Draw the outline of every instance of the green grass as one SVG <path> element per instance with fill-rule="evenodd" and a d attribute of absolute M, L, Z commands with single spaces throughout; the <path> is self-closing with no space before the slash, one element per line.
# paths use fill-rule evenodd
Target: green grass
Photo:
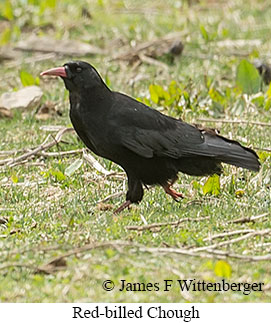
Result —
<path fill-rule="evenodd" d="M 166 253 L 150 253 L 133 246 L 119 247 L 107 246 L 67 256 L 63 268 L 47 274 L 37 272 L 32 268 L 45 266 L 53 259 L 83 245 L 120 241 L 146 247 L 171 247 L 189 250 L 212 243 L 203 239 L 216 234 L 244 229 L 261 230 L 271 228 L 270 153 L 259 150 L 262 166 L 258 174 L 227 166 L 221 178 L 220 195 L 203 195 L 202 187 L 208 178 L 197 178 L 181 174 L 175 188 L 186 196 L 180 203 L 174 203 L 159 186 L 146 190 L 143 201 L 115 217 L 111 211 L 122 203 L 124 195 L 100 204 L 96 203 L 109 195 L 123 190 L 123 180 L 112 177 L 105 178 L 85 162 L 71 177 L 56 177 L 82 155 L 49 158 L 37 157 L 27 163 L 12 167 L 0 166 L 0 218 L 5 220 L 0 226 L 0 301 L 5 302 L 232 302 L 269 302 L 271 294 L 271 261 L 250 262 L 229 258 L 223 259 L 231 268 L 231 275 L 226 274 L 228 282 L 265 282 L 265 291 L 244 295 L 240 292 L 197 292 L 181 293 L 176 284 L 171 291 L 119 292 L 120 281 L 162 283 L 164 279 L 192 279 L 219 282 L 222 278 L 216 269 L 218 258 L 202 258 Z M 173 1 L 125 1 L 78 1 L 64 0 L 49 8 L 45 1 L 37 1 L 27 6 L 21 0 L 13 0 L 10 15 L 5 6 L 0 7 L 1 15 L 11 20 L 0 19 L 1 42 L 12 46 L 34 33 L 59 39 L 66 37 L 91 43 L 109 50 L 109 54 L 81 58 L 93 64 L 110 83 L 111 89 L 126 93 L 147 102 L 165 113 L 192 123 L 199 123 L 198 119 L 210 117 L 270 122 L 270 111 L 266 107 L 268 86 L 263 85 L 260 102 L 245 96 L 236 87 L 236 68 L 244 57 L 250 61 L 258 57 L 268 61 L 270 50 L 270 7 L 268 1 Z M 68 114 L 68 95 L 61 79 L 39 80 L 44 93 L 43 102 L 50 101 L 58 104 L 62 115 L 55 115 L 44 122 L 35 118 L 36 110 L 14 113 L 13 119 L 0 119 L 1 138 L 0 151 L 28 149 L 40 145 L 49 134 L 39 127 L 46 125 L 71 126 Z M 180 32 L 185 45 L 184 54 L 169 65 L 168 72 L 154 65 L 142 64 L 136 69 L 124 62 L 110 59 L 121 50 L 113 41 L 119 39 L 125 45 L 147 41 L 164 36 L 171 32 Z M 33 63 L 25 63 L 33 54 L 24 52 L 21 64 L 11 67 L 7 61 L 0 64 L 1 93 L 22 87 L 19 71 L 24 70 L 36 77 L 41 71 L 81 57 L 67 57 Z M 254 148 L 271 148 L 270 128 L 247 124 L 201 123 L 210 127 L 218 127 L 222 135 L 233 138 Z M 271 235 L 251 237 L 216 249 L 246 256 L 271 254 Z M 149 88 L 151 84 L 161 85 L 166 91 L 173 80 L 181 94 L 181 101 L 170 104 L 161 99 L 156 105 L 150 98 Z M 126 229 L 131 225 L 143 225 L 141 215 L 149 224 L 175 221 L 186 218 L 209 217 L 205 220 L 183 222 L 179 227 L 165 226 L 158 231 Z M 60 151 L 84 148 L 74 135 L 69 134 L 62 138 L 65 142 L 53 147 L 50 151 Z M 248 43 L 243 47 L 219 46 L 220 41 L 242 39 Z M 112 279 L 117 286 L 111 293 L 102 290 L 102 281 Z M 266 214 L 255 222 L 233 223 L 236 219 Z M 117 166 L 96 156 L 97 160 L 108 170 L 121 171 Z M 93 19 L 83 21 L 80 13 L 83 7 L 87 7 Z M 239 235 L 217 239 L 213 243 L 236 239 Z M 210 88 L 221 93 L 223 100 L 213 97 Z M 130 81 L 137 75 L 143 77 L 132 86 Z M 250 45 L 250 40 L 261 40 L 261 46 Z M 4 32 L 10 36 L 2 37 Z"/>

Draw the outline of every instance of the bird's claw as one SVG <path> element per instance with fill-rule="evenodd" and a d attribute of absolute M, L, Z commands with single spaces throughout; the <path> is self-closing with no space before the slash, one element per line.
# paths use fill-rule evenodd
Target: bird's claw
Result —
<path fill-rule="evenodd" d="M 170 195 L 176 202 L 179 202 L 180 201 L 179 198 L 183 199 L 184 197 L 185 196 L 181 193 L 176 192 L 175 190 L 170 187 L 170 185 L 167 185 L 163 186 L 163 187 L 166 193 Z"/>
<path fill-rule="evenodd" d="M 114 209 L 114 214 L 118 214 L 126 208 L 129 207 L 132 202 L 129 200 L 128 200 L 124 202 L 120 207 L 115 210 Z"/>

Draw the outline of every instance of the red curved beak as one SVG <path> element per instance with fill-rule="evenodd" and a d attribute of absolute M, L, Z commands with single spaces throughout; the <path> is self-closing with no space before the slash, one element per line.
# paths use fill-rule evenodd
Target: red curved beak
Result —
<path fill-rule="evenodd" d="M 40 72 L 40 76 L 48 75 L 64 77 L 65 78 L 67 77 L 67 73 L 66 72 L 65 67 L 56 67 L 58 68 L 53 68 L 45 71 L 41 73 Z"/>

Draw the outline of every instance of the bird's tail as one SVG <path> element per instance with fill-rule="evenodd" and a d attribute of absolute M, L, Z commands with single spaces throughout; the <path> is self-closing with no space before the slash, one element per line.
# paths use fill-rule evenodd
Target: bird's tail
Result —
<path fill-rule="evenodd" d="M 205 143 L 208 147 L 208 151 L 209 157 L 211 154 L 213 158 L 218 161 L 244 168 L 254 171 L 259 171 L 260 165 L 258 156 L 255 151 L 249 148 L 243 146 L 236 141 L 225 138 L 219 135 L 213 135 L 206 132 L 204 134 L 205 139 Z"/>

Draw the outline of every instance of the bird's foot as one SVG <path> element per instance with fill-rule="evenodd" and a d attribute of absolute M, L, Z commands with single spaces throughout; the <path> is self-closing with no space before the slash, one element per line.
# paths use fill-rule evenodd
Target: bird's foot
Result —
<path fill-rule="evenodd" d="M 184 198 L 184 195 L 181 193 L 176 192 L 175 190 L 170 187 L 172 185 L 168 184 L 166 185 L 163 186 L 163 187 L 166 193 L 170 195 L 175 201 L 178 201 L 179 198 Z"/>
<path fill-rule="evenodd" d="M 129 207 L 132 202 L 129 200 L 128 200 L 124 202 L 120 207 L 115 210 L 114 209 L 114 214 L 118 214 L 126 208 Z"/>

